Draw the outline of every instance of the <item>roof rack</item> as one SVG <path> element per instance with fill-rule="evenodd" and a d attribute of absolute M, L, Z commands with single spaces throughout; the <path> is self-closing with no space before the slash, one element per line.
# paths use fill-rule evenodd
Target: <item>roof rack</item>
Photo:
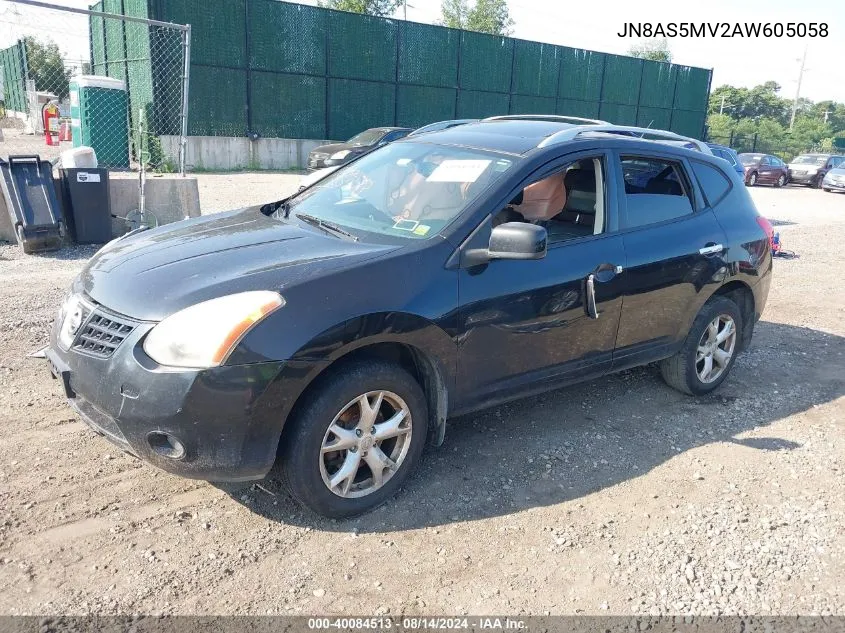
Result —
<path fill-rule="evenodd" d="M 609 125 L 608 121 L 563 115 L 535 114 L 514 114 L 512 115 L 501 115 L 489 117 L 481 120 L 484 122 L 502 120 L 533 120 L 582 124 L 595 124 L 593 125 L 605 124 Z"/>
<path fill-rule="evenodd" d="M 639 135 L 642 140 L 652 140 L 644 138 L 646 135 L 662 139 L 692 143 L 700 152 L 707 154 L 712 154 L 710 148 L 702 141 L 689 137 L 684 136 L 668 131 L 632 126 L 623 126 L 604 123 L 599 125 L 584 125 L 565 129 L 548 136 L 537 147 L 545 147 L 572 140 L 583 134 L 596 133 L 622 134 L 629 135 Z"/>

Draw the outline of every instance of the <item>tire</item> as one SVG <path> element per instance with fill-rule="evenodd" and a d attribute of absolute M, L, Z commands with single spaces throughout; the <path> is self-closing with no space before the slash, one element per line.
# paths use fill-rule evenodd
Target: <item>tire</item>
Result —
<path fill-rule="evenodd" d="M 728 375 L 736 359 L 743 330 L 742 315 L 737 305 L 727 297 L 716 296 L 707 301 L 694 321 L 680 351 L 675 355 L 660 362 L 660 368 L 663 379 L 670 386 L 686 394 L 697 396 L 707 394 L 718 388 Z M 718 319 L 729 319 L 734 323 L 733 339 L 730 349 L 730 353 L 717 375 L 709 374 L 714 377 L 709 380 L 703 380 L 698 371 L 706 368 L 706 359 L 699 360 L 700 344 L 705 349 L 709 343 L 705 341 L 709 334 L 708 327 Z M 714 350 L 711 354 L 711 367 L 716 368 L 717 363 Z M 717 345 L 724 352 L 728 350 L 724 342 Z M 718 333 L 722 333 L 720 321 Z"/>
<path fill-rule="evenodd" d="M 775 184 L 775 187 L 779 188 L 784 187 L 787 181 L 786 176 L 782 174 L 778 179 Z"/>
<path fill-rule="evenodd" d="M 758 180 L 758 176 L 757 172 L 752 172 L 749 176 L 748 180 L 746 184 L 749 186 L 756 186 Z"/>
<path fill-rule="evenodd" d="M 823 188 L 824 191 L 830 193 L 832 190 L 829 188 Z"/>
<path fill-rule="evenodd" d="M 426 399 L 420 386 L 412 376 L 398 365 L 378 360 L 363 360 L 342 365 L 320 382 L 301 407 L 282 438 L 281 465 L 282 478 L 292 497 L 302 505 L 321 515 L 331 518 L 347 518 L 372 510 L 390 499 L 400 488 L 418 464 L 426 442 L 428 418 Z M 367 428 L 361 396 L 366 396 L 368 406 L 372 409 L 378 400 L 377 393 L 382 393 L 381 407 L 376 410 L 376 420 L 370 435 L 362 431 Z M 383 483 L 377 487 L 375 472 L 368 463 L 386 455 L 399 467 L 387 467 L 382 471 Z M 400 410 L 405 412 L 396 431 L 403 434 L 377 440 L 377 432 L 389 433 L 386 425 Z M 323 452 L 323 446 L 357 441 L 354 448 Z M 342 478 L 342 468 L 348 464 L 353 476 Z M 343 436 L 329 431 L 330 426 L 344 432 Z M 331 490 L 331 485 L 337 478 L 340 482 Z"/>

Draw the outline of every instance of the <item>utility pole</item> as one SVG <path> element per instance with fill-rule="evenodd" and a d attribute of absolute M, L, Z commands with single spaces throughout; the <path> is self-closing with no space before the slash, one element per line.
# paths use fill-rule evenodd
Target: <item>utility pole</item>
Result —
<path fill-rule="evenodd" d="M 407 0 L 404 0 L 403 3 L 403 17 L 404 21 L 407 21 Z"/>
<path fill-rule="evenodd" d="M 808 45 L 805 45 L 805 50 L 801 62 L 797 84 L 796 94 L 793 103 L 791 116 L 789 130 L 793 130 L 797 109 L 803 75 L 805 71 L 805 67 Z"/>
<path fill-rule="evenodd" d="M 726 95 L 723 94 L 721 98 L 721 105 L 720 107 L 719 114 L 722 115 L 725 107 Z"/>
<path fill-rule="evenodd" d="M 824 115 L 824 123 L 827 124 L 828 122 L 829 115 L 831 112 L 831 110 L 825 110 Z"/>

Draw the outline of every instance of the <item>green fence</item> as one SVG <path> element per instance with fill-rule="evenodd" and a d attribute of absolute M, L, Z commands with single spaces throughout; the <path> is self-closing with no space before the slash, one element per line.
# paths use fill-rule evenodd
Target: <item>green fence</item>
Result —
<path fill-rule="evenodd" d="M 26 93 L 26 81 L 28 77 L 26 55 L 26 46 L 22 39 L 11 46 L 0 51 L 0 63 L 3 76 L 3 104 L 6 111 L 28 112 Z"/>
<path fill-rule="evenodd" d="M 191 135 L 242 136 L 252 132 L 264 137 L 343 139 L 371 126 L 397 125 L 413 127 L 449 118 L 474 118 L 507 113 L 563 114 L 606 119 L 615 123 L 657 127 L 700 138 L 704 131 L 710 76 L 708 70 L 396 20 L 348 13 L 273 0 L 102 0 L 103 9 L 146 11 L 145 17 L 193 26 L 189 129 Z M 92 51 L 94 62 L 116 78 L 128 73 L 132 92 L 132 69 L 118 61 L 134 57 L 123 43 L 107 30 Z M 150 69 L 154 91 L 156 68 Z M 92 21 L 92 33 L 103 28 Z"/>

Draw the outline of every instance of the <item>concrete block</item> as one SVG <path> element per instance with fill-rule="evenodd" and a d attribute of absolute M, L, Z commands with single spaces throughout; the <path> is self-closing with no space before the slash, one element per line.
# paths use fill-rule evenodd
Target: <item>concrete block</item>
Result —
<path fill-rule="evenodd" d="M 191 217 L 198 217 L 200 213 L 199 191 L 196 178 L 173 175 L 152 176 L 148 175 L 145 184 L 145 208 L 157 218 L 159 225 L 171 223 Z M 139 174 L 117 172 L 110 174 L 110 199 L 111 213 L 124 218 L 131 212 L 139 208 L 140 201 Z M 114 220 L 113 229 L 115 236 L 123 234 L 126 229 L 124 220 Z"/>
<path fill-rule="evenodd" d="M 11 216 L 9 215 L 5 199 L 5 196 L 0 193 L 0 240 L 12 243 L 16 243 L 17 239 L 12 222 Z"/>
<path fill-rule="evenodd" d="M 245 137 L 192 136 L 187 138 L 186 151 L 186 163 L 188 170 L 275 170 L 302 169 L 306 166 L 308 154 L 317 146 L 332 142 L 327 140 L 264 138 L 252 141 Z M 161 142 L 164 153 L 174 165 L 178 164 L 179 136 L 161 136 Z"/>

